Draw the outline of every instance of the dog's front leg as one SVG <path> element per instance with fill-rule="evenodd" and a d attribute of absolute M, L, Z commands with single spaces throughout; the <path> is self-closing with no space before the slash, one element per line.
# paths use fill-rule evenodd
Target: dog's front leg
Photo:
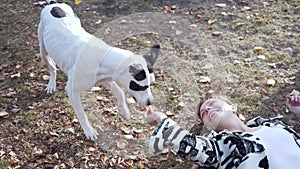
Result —
<path fill-rule="evenodd" d="M 84 111 L 81 103 L 80 94 L 79 92 L 75 92 L 71 90 L 67 90 L 69 99 L 72 106 L 76 114 L 81 126 L 82 126 L 84 133 L 88 139 L 94 140 L 97 139 L 97 135 L 98 135 L 97 131 L 93 128 L 89 122 L 87 117 Z"/>
<path fill-rule="evenodd" d="M 113 95 L 117 98 L 118 106 L 120 113 L 122 116 L 128 119 L 130 119 L 130 112 L 127 105 L 126 100 L 125 94 L 124 93 L 120 87 L 115 83 L 117 82 L 111 81 L 109 82 L 104 82 L 103 84 L 107 89 L 111 89 Z"/>

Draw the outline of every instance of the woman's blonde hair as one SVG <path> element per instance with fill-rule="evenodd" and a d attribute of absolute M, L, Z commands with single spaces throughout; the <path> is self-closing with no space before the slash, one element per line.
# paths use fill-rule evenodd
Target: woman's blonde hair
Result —
<path fill-rule="evenodd" d="M 202 113 L 200 109 L 201 109 L 201 107 L 203 104 L 204 103 L 208 100 L 211 99 L 217 99 L 223 101 L 228 104 L 230 105 L 234 104 L 232 102 L 225 97 L 223 96 L 212 96 L 211 98 L 207 98 L 204 100 L 200 100 L 197 106 L 196 114 L 196 118 L 202 121 L 203 121 L 201 115 Z"/>

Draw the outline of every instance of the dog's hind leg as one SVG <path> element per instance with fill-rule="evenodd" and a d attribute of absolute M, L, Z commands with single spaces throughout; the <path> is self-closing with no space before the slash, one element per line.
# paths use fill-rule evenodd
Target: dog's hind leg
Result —
<path fill-rule="evenodd" d="M 42 32 L 43 26 L 42 28 L 42 23 L 40 23 L 38 29 L 38 35 L 40 50 L 40 54 L 41 60 L 47 64 L 49 68 L 50 72 L 50 78 L 47 86 L 45 90 L 48 93 L 46 94 L 53 93 L 56 89 L 56 74 L 57 76 L 56 69 L 56 65 L 54 61 L 48 54 L 44 45 L 44 42 Z"/>
<path fill-rule="evenodd" d="M 53 93 L 56 89 L 56 78 L 57 74 L 56 72 L 57 68 L 56 70 L 56 65 L 53 59 L 50 57 L 45 49 L 44 45 L 42 43 L 40 46 L 40 52 L 41 58 L 48 66 L 50 73 L 50 78 L 47 86 L 45 90 L 48 93 L 46 94 L 50 94 Z"/>
<path fill-rule="evenodd" d="M 118 106 L 120 113 L 122 116 L 128 119 L 130 119 L 130 112 L 127 105 L 126 100 L 125 94 L 124 93 L 120 87 L 115 83 L 117 82 L 111 81 L 109 82 L 104 82 L 103 84 L 107 89 L 111 89 L 113 95 L 117 98 Z"/>
<path fill-rule="evenodd" d="M 45 90 L 47 93 L 47 94 L 51 93 L 50 94 L 54 92 L 56 89 L 56 78 L 57 74 L 56 69 L 57 71 L 56 66 L 56 65 L 53 59 L 47 55 L 46 58 L 46 62 L 48 65 L 50 72 L 50 78 L 47 86 Z"/>
<path fill-rule="evenodd" d="M 67 86 L 68 87 L 66 87 L 69 99 L 72 106 L 83 129 L 85 135 L 88 139 L 93 140 L 97 139 L 97 135 L 98 135 L 97 131 L 93 128 L 89 122 L 87 117 L 84 111 L 81 103 L 80 94 L 79 92 L 75 92 L 70 88 L 68 88 L 73 86 L 68 86 L 69 85 L 68 83 Z M 69 81 L 67 82 L 69 83 Z"/>

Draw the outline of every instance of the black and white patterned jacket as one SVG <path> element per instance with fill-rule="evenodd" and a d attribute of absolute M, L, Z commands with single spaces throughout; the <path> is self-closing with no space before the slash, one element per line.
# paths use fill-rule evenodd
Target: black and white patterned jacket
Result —
<path fill-rule="evenodd" d="M 248 133 L 238 132 L 233 132 L 226 130 L 218 133 L 212 132 L 207 137 L 195 135 L 182 128 L 172 120 L 166 117 L 158 126 L 150 138 L 149 146 L 152 151 L 156 153 L 168 148 L 181 157 L 194 161 L 205 168 L 214 169 L 268 169 L 269 165 L 264 146 L 261 143 L 256 137 Z M 247 125 L 252 127 L 257 126 L 265 126 L 282 128 L 288 131 L 294 138 L 300 149 L 300 135 L 295 132 L 291 127 L 281 121 L 280 122 L 280 117 L 270 118 L 266 119 L 261 117 L 256 117 L 248 122 Z"/>

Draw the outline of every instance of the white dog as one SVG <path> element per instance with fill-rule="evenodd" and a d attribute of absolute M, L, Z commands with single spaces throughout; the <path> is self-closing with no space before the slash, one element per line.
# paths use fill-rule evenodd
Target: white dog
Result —
<path fill-rule="evenodd" d="M 126 101 L 124 93 L 116 82 L 118 82 L 137 102 L 139 106 L 144 107 L 152 103 L 153 97 L 149 86 L 154 82 L 154 75 L 152 71 L 152 67 L 158 55 L 160 46 L 155 44 L 150 51 L 150 55 L 144 56 L 135 54 L 130 51 L 110 46 L 104 42 L 85 31 L 82 27 L 79 19 L 68 4 L 58 3 L 52 0 L 47 0 L 48 3 L 42 11 L 40 21 L 38 28 L 38 36 L 40 47 L 40 55 L 42 60 L 49 65 L 50 73 L 50 78 L 46 90 L 47 94 L 56 91 L 56 64 L 69 77 L 65 89 L 66 90 L 71 104 L 77 116 L 87 138 L 92 140 L 97 139 L 97 132 L 90 124 L 81 104 L 80 93 L 85 90 L 89 89 L 98 83 L 102 83 L 104 86 L 112 89 L 112 93 L 116 96 L 120 113 L 126 118 L 130 118 L 130 113 Z"/>

